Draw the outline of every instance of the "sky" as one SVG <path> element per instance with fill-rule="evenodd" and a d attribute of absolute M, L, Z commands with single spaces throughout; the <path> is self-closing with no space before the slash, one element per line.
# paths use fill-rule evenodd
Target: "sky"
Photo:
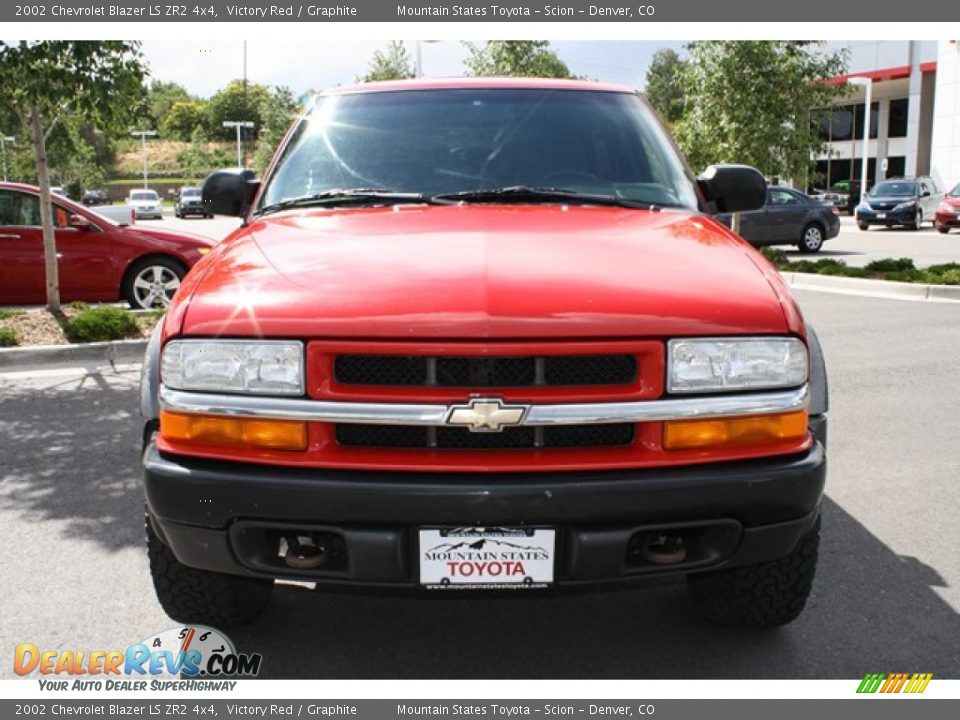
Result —
<path fill-rule="evenodd" d="M 374 52 L 385 44 L 381 41 L 333 40 L 325 38 L 313 44 L 298 42 L 280 44 L 273 40 L 247 40 L 247 74 L 250 82 L 268 85 L 286 85 L 296 94 L 351 82 L 364 73 Z M 150 68 L 150 79 L 180 83 L 193 95 L 209 97 L 231 80 L 243 76 L 243 41 L 204 42 L 195 40 L 167 41 L 143 41 L 142 49 Z M 552 48 L 567 64 L 574 74 L 642 89 L 647 68 L 654 52 L 661 47 L 670 47 L 680 52 L 683 42 L 624 41 L 565 41 L 553 43 Z M 445 41 L 421 43 L 424 76 L 458 76 L 463 74 L 463 59 L 468 54 L 459 42 Z M 415 42 L 406 41 L 408 51 L 413 58 Z"/>

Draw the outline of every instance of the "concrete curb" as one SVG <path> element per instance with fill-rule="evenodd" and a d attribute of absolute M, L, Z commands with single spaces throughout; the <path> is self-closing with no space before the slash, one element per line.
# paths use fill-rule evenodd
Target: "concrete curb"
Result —
<path fill-rule="evenodd" d="M 869 279 L 829 276 L 806 273 L 784 272 L 782 276 L 787 284 L 793 288 L 833 293 L 916 301 L 960 303 L 960 286 L 933 285 Z"/>
<path fill-rule="evenodd" d="M 11 369 L 46 368 L 52 366 L 85 365 L 107 365 L 135 363 L 141 362 L 147 346 L 147 339 L 139 339 L 79 344 L 53 345 L 4 349 L 0 350 L 0 369 Z"/>

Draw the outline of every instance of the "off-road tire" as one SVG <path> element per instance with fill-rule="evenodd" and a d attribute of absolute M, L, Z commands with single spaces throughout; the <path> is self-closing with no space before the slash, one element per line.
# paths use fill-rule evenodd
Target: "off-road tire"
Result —
<path fill-rule="evenodd" d="M 790 554 L 774 561 L 718 572 L 688 576 L 688 588 L 692 602 L 703 617 L 714 624 L 744 628 L 774 628 L 791 622 L 800 615 L 810 594 L 817 562 L 820 523 L 819 518 L 814 528 L 800 540 Z"/>
<path fill-rule="evenodd" d="M 147 517 L 146 532 L 150 568 L 156 595 L 165 613 L 173 620 L 187 624 L 198 624 L 223 629 L 252 622 L 262 613 L 268 604 L 273 586 L 272 580 L 235 576 L 194 569 L 181 564 L 158 536 Z"/>

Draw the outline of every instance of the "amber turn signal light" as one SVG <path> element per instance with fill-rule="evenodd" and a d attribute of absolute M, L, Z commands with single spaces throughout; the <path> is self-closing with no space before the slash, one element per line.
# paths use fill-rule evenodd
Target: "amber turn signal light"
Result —
<path fill-rule="evenodd" d="M 299 421 L 239 418 L 187 414 L 162 411 L 160 417 L 160 432 L 163 437 L 173 441 L 198 444 L 264 449 L 304 451 L 307 446 L 307 423 Z"/>
<path fill-rule="evenodd" d="M 769 415 L 701 420 L 668 421 L 664 423 L 663 438 L 663 447 L 668 450 L 704 449 L 759 444 L 803 438 L 807 432 L 808 421 L 806 410 L 788 413 Z"/>

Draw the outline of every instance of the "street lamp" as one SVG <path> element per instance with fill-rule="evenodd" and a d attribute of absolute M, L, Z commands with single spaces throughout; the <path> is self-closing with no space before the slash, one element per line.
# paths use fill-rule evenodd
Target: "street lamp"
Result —
<path fill-rule="evenodd" d="M 871 119 L 872 93 L 872 79 L 865 77 L 852 77 L 847 80 L 847 84 L 865 87 L 865 101 L 864 124 L 862 143 L 862 158 L 860 195 L 861 199 L 865 197 L 867 193 L 869 142 Z"/>
<path fill-rule="evenodd" d="M 225 127 L 236 127 L 237 157 L 237 168 L 243 168 L 242 154 L 241 133 L 241 128 L 253 128 L 256 124 L 251 121 L 223 121 L 222 126 Z"/>
<path fill-rule="evenodd" d="M 148 166 L 146 144 L 146 138 L 156 136 L 158 132 L 149 130 L 134 130 L 129 133 L 132 136 L 141 138 L 142 150 L 143 172 L 143 183 L 144 189 L 148 189 Z"/>
<path fill-rule="evenodd" d="M 415 40 L 415 77 L 418 78 L 423 77 L 422 45 L 425 43 L 436 43 L 441 42 L 438 40 Z"/>
<path fill-rule="evenodd" d="M 14 143 L 17 137 L 13 136 L 8 136 L 0 135 L 0 155 L 2 155 L 3 177 L 4 182 L 8 181 L 6 158 L 6 143 Z"/>

